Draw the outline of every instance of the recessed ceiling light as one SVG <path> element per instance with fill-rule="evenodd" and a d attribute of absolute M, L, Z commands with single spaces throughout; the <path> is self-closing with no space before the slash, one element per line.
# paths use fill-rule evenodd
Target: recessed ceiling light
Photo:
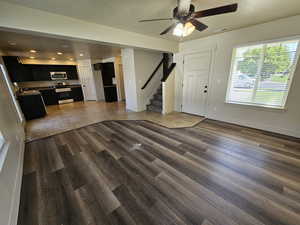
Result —
<path fill-rule="evenodd" d="M 82 53 L 80 53 L 79 56 L 81 56 L 81 57 L 85 55 Z"/>
<path fill-rule="evenodd" d="M 17 44 L 14 42 L 9 42 L 10 45 L 15 46 Z"/>
<path fill-rule="evenodd" d="M 62 55 L 64 53 L 60 52 L 57 52 L 58 55 Z"/>
<path fill-rule="evenodd" d="M 31 53 L 36 53 L 38 51 L 31 49 L 33 50 L 30 50 Z"/>
<path fill-rule="evenodd" d="M 36 58 L 32 56 L 28 57 L 31 59 L 35 59 Z"/>
<path fill-rule="evenodd" d="M 53 58 L 50 59 L 55 60 L 57 59 L 53 57 Z"/>
<path fill-rule="evenodd" d="M 73 58 L 68 59 L 71 61 L 73 61 Z"/>

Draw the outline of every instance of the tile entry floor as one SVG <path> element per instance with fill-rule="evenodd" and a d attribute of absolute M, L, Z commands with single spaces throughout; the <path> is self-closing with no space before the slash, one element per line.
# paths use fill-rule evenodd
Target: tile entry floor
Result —
<path fill-rule="evenodd" d="M 196 116 L 183 113 L 175 112 L 167 115 L 163 115 L 159 113 L 143 111 L 145 112 L 133 112 L 127 111 L 124 102 L 109 103 L 103 102 L 89 101 L 91 102 L 78 102 L 60 105 L 47 106 L 48 115 L 43 118 L 28 121 L 26 127 L 26 141 L 31 141 L 57 134 L 74 129 L 107 120 L 147 120 L 164 126 L 170 128 L 190 127 L 195 125 L 204 119 L 204 117 Z"/>

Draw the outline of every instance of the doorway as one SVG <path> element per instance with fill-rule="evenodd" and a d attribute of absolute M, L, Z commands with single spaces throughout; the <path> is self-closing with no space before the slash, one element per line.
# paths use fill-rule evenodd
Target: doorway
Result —
<path fill-rule="evenodd" d="M 206 116 L 206 107 L 208 88 L 209 75 L 210 71 L 211 63 L 211 51 L 205 51 L 203 52 L 189 54 L 184 56 L 184 67 L 183 90 L 183 96 L 182 111 L 188 113 L 202 116 Z"/>

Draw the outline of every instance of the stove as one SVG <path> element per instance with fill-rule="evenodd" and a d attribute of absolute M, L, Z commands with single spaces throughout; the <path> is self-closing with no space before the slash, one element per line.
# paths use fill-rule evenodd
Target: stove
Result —
<path fill-rule="evenodd" d="M 72 93 L 72 89 L 70 88 L 64 87 L 66 88 L 61 87 L 63 88 L 56 88 L 55 91 L 57 95 L 59 105 L 60 104 L 62 104 L 74 102 L 73 96 Z"/>

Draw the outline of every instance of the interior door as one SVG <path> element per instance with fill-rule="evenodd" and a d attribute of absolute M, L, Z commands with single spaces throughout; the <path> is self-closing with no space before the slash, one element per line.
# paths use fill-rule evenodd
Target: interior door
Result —
<path fill-rule="evenodd" d="M 98 100 L 96 99 L 95 86 L 93 76 L 93 75 L 91 72 L 91 68 L 88 66 L 80 66 L 79 69 L 81 83 L 82 85 L 83 93 L 85 101 L 94 100 Z"/>
<path fill-rule="evenodd" d="M 183 98 L 182 111 L 187 113 L 194 114 L 202 116 L 205 116 L 206 112 L 206 103 L 208 88 L 208 81 L 210 70 L 211 59 L 211 55 L 210 51 L 204 51 L 206 52 L 201 52 L 184 56 L 184 68 L 183 91 Z"/>

